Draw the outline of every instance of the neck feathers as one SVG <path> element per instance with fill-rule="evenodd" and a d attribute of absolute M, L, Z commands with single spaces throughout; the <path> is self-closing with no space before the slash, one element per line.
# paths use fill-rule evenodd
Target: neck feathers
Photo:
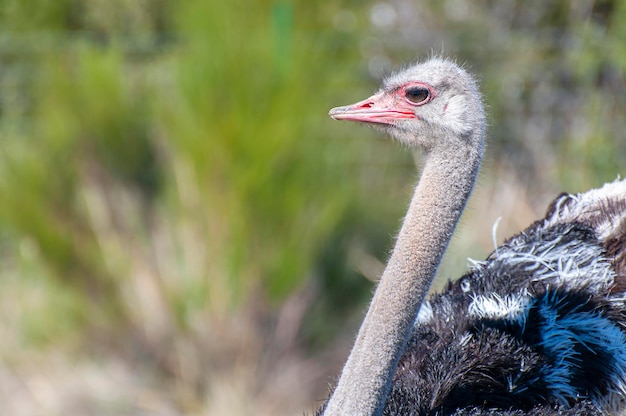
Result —
<path fill-rule="evenodd" d="M 395 370 L 409 337 L 421 304 L 429 288 L 474 184 L 481 163 L 484 133 L 480 128 L 464 137 L 443 139 L 452 144 L 448 149 L 443 145 L 433 147 L 428 153 L 420 181 L 416 189 L 392 254 L 378 287 L 335 391 L 327 405 L 324 416 L 353 416 L 380 415 L 385 404 Z"/>

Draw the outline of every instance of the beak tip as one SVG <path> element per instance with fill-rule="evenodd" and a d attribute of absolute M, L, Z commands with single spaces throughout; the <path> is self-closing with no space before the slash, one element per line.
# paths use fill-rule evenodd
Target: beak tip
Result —
<path fill-rule="evenodd" d="M 331 118 L 336 119 L 335 116 L 339 113 L 341 112 L 338 107 L 337 107 L 329 110 L 328 114 Z"/>

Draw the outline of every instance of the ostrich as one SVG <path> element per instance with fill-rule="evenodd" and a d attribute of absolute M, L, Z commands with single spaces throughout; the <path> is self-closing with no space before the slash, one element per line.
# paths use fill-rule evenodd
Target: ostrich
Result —
<path fill-rule="evenodd" d="M 423 149 L 426 161 L 394 248 L 338 382 L 329 399 L 316 411 L 319 416 L 416 415 L 594 415 L 617 414 L 626 406 L 626 180 L 613 182 L 579 195 L 562 194 L 550 206 L 546 216 L 500 246 L 484 262 L 476 262 L 466 275 L 448 284 L 444 292 L 425 298 L 441 259 L 473 187 L 484 151 L 485 118 L 479 86 L 468 72 L 448 59 L 432 58 L 386 78 L 379 92 L 361 102 L 329 110 L 333 119 L 361 122 L 376 127 L 409 147 Z"/>

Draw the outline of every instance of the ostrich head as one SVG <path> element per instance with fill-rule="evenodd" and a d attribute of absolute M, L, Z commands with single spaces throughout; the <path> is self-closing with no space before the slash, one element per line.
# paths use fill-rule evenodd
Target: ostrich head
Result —
<path fill-rule="evenodd" d="M 452 145 L 450 138 L 465 140 L 467 145 L 481 146 L 477 143 L 472 143 L 471 136 L 480 136 L 484 129 L 485 119 L 480 93 L 475 81 L 467 72 L 449 60 L 439 59 L 432 59 L 424 63 L 418 63 L 385 79 L 381 89 L 369 98 L 354 104 L 331 109 L 329 115 L 337 120 L 349 120 L 367 123 L 382 130 L 399 141 L 413 147 L 419 147 L 428 151 L 441 145 Z"/>

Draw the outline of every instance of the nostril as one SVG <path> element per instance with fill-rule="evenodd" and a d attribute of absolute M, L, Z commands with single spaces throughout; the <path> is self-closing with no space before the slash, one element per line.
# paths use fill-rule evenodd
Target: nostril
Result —
<path fill-rule="evenodd" d="M 370 108 L 374 105 L 373 104 L 372 102 L 366 102 L 361 104 L 357 107 L 360 108 Z"/>

